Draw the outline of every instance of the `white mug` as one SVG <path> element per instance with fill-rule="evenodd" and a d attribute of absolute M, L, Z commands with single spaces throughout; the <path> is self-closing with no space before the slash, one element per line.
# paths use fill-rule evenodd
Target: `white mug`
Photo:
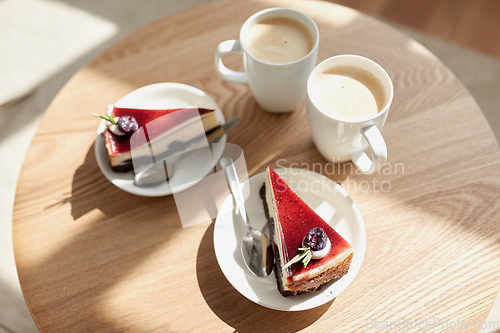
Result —
<path fill-rule="evenodd" d="M 387 161 L 387 148 L 384 140 L 380 132 L 385 124 L 392 101 L 394 92 L 392 82 L 386 71 L 375 62 L 365 57 L 354 55 L 340 55 L 329 58 L 318 64 L 310 74 L 307 85 L 307 111 L 310 128 L 315 145 L 325 159 L 335 162 L 345 162 L 351 160 L 364 173 L 371 173 L 377 170 Z M 321 73 L 327 69 L 344 65 L 354 66 L 368 71 L 377 77 L 383 85 L 386 103 L 382 110 L 373 117 L 356 121 L 345 121 L 326 114 L 315 104 L 311 97 L 311 88 L 313 80 Z M 372 161 L 363 151 L 369 147 L 372 152 Z"/>
<path fill-rule="evenodd" d="M 266 111 L 280 113 L 294 111 L 304 99 L 306 94 L 306 85 L 308 77 L 315 65 L 317 60 L 319 33 L 317 26 L 311 18 L 298 11 L 285 8 L 271 8 L 259 12 L 251 16 L 243 25 L 240 31 L 239 40 L 228 40 L 219 44 L 215 54 L 215 66 L 218 73 L 225 80 L 237 83 L 249 84 L 251 90 L 258 104 Z M 314 45 L 311 51 L 304 57 L 294 62 L 283 64 L 273 64 L 261 61 L 249 54 L 245 46 L 246 37 L 250 27 L 261 20 L 273 17 L 283 17 L 295 19 L 305 25 L 312 34 Z M 238 53 L 242 54 L 245 72 L 232 71 L 223 64 L 221 57 L 230 53 Z"/>

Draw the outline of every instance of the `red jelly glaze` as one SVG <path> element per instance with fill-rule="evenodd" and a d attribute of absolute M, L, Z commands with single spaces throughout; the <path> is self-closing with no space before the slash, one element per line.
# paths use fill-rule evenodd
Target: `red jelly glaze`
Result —
<path fill-rule="evenodd" d="M 114 117 L 131 116 L 135 118 L 138 124 L 139 130 L 145 125 L 152 121 L 168 114 L 173 114 L 170 116 L 159 120 L 147 126 L 149 140 L 152 140 L 170 128 L 190 118 L 191 113 L 187 114 L 182 112 L 175 112 L 181 110 L 193 110 L 193 108 L 163 109 L 147 109 L 125 108 L 115 107 L 114 105 L 113 110 Z M 130 136 L 118 136 L 106 130 L 105 134 L 107 143 L 112 154 L 120 154 L 130 151 Z M 216 111 L 212 109 L 198 108 L 200 116 L 207 113 Z"/>
<path fill-rule="evenodd" d="M 298 248 L 302 247 L 302 241 L 311 228 L 320 227 L 325 231 L 329 238 L 331 243 L 331 250 L 323 259 L 312 259 L 305 269 L 302 262 L 296 263 L 289 267 L 290 276 L 306 272 L 312 269 L 320 266 L 347 250 L 352 246 L 328 224 L 304 201 L 286 183 L 272 168 L 268 167 L 272 186 L 275 198 L 277 214 L 281 225 L 282 250 L 284 255 L 285 264 L 300 252 Z"/>

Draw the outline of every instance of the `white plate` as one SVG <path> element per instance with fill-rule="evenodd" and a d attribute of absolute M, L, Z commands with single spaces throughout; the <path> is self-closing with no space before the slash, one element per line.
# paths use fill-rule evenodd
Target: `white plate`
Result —
<path fill-rule="evenodd" d="M 214 244 L 216 256 L 223 273 L 236 290 L 253 302 L 272 309 L 287 311 L 293 311 L 306 310 L 319 306 L 332 300 L 348 287 L 360 269 L 364 257 L 366 245 L 366 235 L 363 220 L 356 205 L 341 186 L 321 175 L 304 169 L 277 169 L 276 172 L 326 221 L 353 246 L 354 252 L 349 272 L 336 282 L 330 282 L 316 292 L 293 296 L 283 297 L 278 290 L 274 271 L 267 278 L 260 278 L 252 274 L 245 266 L 241 252 L 241 241 L 246 231 L 244 224 L 240 216 L 234 212 L 232 195 L 227 197 L 216 219 L 214 233 Z M 243 191 L 250 189 L 249 195 L 246 201 L 247 213 L 252 224 L 257 230 L 264 230 L 267 224 L 261 198 L 259 192 L 265 180 L 266 172 L 262 172 L 250 178 L 243 183 Z"/>
<path fill-rule="evenodd" d="M 155 83 L 135 90 L 120 99 L 115 105 L 120 107 L 160 109 L 177 108 L 196 106 L 215 110 L 217 119 L 221 124 L 225 124 L 225 118 L 220 108 L 211 97 L 204 92 L 192 86 L 178 83 Z M 109 163 L 103 133 L 105 129 L 105 120 L 100 123 L 97 133 L 95 148 L 96 159 L 101 170 L 108 180 L 121 189 L 132 194 L 152 197 L 169 195 L 173 193 L 168 183 L 150 188 L 140 188 L 134 184 L 134 171 L 123 173 L 114 172 Z M 176 171 L 172 178 L 177 183 L 186 184 L 186 188 L 195 184 L 192 179 L 201 179 L 213 169 L 213 165 L 197 162 L 196 153 L 188 154 L 177 162 Z M 214 165 L 222 156 L 226 139 L 226 134 L 215 142 L 223 144 L 217 144 L 213 148 Z M 179 186 L 179 191 L 184 189 Z"/>

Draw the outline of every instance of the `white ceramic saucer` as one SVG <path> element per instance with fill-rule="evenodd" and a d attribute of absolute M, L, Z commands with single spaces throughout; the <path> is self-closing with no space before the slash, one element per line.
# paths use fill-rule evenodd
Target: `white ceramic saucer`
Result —
<path fill-rule="evenodd" d="M 311 309 L 331 301 L 347 288 L 354 279 L 360 268 L 364 257 L 366 245 L 366 235 L 363 220 L 356 205 L 341 186 L 321 175 L 304 169 L 277 169 L 276 172 L 326 221 L 353 246 L 354 253 L 351 265 L 348 273 L 336 282 L 332 282 L 322 286 L 321 290 L 311 293 L 288 297 L 283 297 L 278 290 L 274 273 L 265 278 L 260 278 L 252 274 L 246 267 L 241 254 L 241 241 L 246 231 L 244 224 L 240 216 L 235 213 L 232 195 L 227 197 L 216 219 L 214 231 L 214 244 L 217 260 L 225 276 L 236 290 L 253 302 L 272 309 L 287 311 L 295 311 Z M 250 178 L 243 183 L 243 193 L 250 188 L 250 193 L 246 201 L 247 214 L 253 227 L 259 230 L 265 230 L 267 222 L 259 192 L 265 180 L 266 172 L 262 172 Z"/>
<path fill-rule="evenodd" d="M 135 90 L 120 99 L 115 105 L 120 107 L 161 109 L 178 108 L 194 106 L 206 108 L 215 109 L 217 119 L 221 124 L 225 124 L 225 118 L 220 108 L 211 97 L 204 92 L 192 86 L 178 83 L 155 83 Z M 105 140 L 102 134 L 105 129 L 105 120 L 100 123 L 97 133 L 95 148 L 96 159 L 101 170 L 108 180 L 124 191 L 141 196 L 163 196 L 173 194 L 170 186 L 166 183 L 155 187 L 143 188 L 134 185 L 134 171 L 123 173 L 114 172 L 109 163 L 105 146 Z M 192 179 L 201 179 L 213 169 L 213 165 L 198 162 L 195 154 L 188 153 L 176 163 L 176 170 L 172 178 L 175 179 L 175 183 L 186 183 L 186 188 L 195 184 Z M 215 142 L 223 144 L 214 145 L 213 149 L 214 165 L 221 158 L 226 140 L 226 134 Z"/>

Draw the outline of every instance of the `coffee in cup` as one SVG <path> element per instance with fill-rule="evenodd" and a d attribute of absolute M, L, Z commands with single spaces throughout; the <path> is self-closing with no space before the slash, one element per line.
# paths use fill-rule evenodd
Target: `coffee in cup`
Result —
<path fill-rule="evenodd" d="M 314 45 L 314 39 L 309 29 L 302 23 L 297 20 L 291 18 L 278 16 L 261 20 L 255 23 L 249 28 L 244 45 L 250 55 L 259 60 L 267 63 L 276 64 L 284 64 L 297 61 L 305 57 L 312 49 Z"/>
<path fill-rule="evenodd" d="M 318 64 L 310 74 L 307 85 L 307 110 L 309 123 L 313 140 L 320 153 L 329 161 L 340 162 L 352 161 L 363 173 L 372 173 L 379 169 L 387 160 L 387 147 L 380 132 L 384 126 L 392 101 L 394 92 L 392 82 L 388 74 L 380 65 L 365 57 L 354 55 L 340 55 L 329 58 Z M 363 151 L 368 148 L 372 151 L 372 159 Z"/>
<path fill-rule="evenodd" d="M 341 65 L 327 68 L 317 75 L 311 82 L 310 97 L 316 106 L 324 113 L 336 119 L 348 121 L 359 121 L 374 117 L 383 109 L 386 104 L 386 93 L 380 79 L 371 72 L 360 67 L 349 65 Z"/>
<path fill-rule="evenodd" d="M 269 8 L 261 11 L 251 16 L 242 26 L 239 40 L 227 40 L 218 45 L 215 56 L 215 68 L 222 79 L 232 82 L 248 84 L 258 104 L 266 111 L 281 113 L 294 111 L 301 105 L 306 95 L 306 85 L 309 75 L 316 64 L 319 40 L 319 31 L 313 20 L 305 14 L 298 11 L 286 8 Z M 228 53 L 237 53 L 243 56 L 244 72 L 237 72 L 226 67 L 221 58 Z"/>

